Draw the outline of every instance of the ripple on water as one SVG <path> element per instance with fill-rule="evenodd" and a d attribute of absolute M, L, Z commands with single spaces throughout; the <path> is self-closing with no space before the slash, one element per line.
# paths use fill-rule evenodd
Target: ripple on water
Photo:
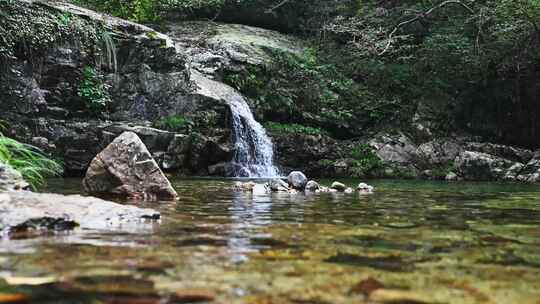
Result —
<path fill-rule="evenodd" d="M 150 234 L 122 234 L 97 231 L 79 231 L 0 241 L 1 248 L 24 248 L 32 250 L 0 251 L 0 294 L 21 295 L 33 303 L 181 303 L 187 301 L 201 301 L 223 303 L 512 303 L 540 303 L 540 214 L 540 187 L 508 184 L 478 183 L 445 183 L 409 181 L 374 181 L 377 191 L 374 195 L 314 194 L 282 194 L 258 195 L 232 192 L 233 180 L 192 179 L 173 181 L 181 199 L 175 203 L 142 204 L 159 210 L 163 216 L 162 223 Z M 80 180 L 56 180 L 51 183 L 50 190 L 71 193 L 80 192 Z M 43 285 L 13 284 L 28 282 L 49 282 Z M 344 180 L 345 184 L 356 185 L 359 181 Z"/>

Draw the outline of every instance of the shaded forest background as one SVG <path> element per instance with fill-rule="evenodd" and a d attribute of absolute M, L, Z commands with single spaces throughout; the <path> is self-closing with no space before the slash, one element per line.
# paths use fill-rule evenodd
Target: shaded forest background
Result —
<path fill-rule="evenodd" d="M 462 133 L 479 135 L 488 140 L 538 149 L 540 80 L 540 0 L 465 0 L 461 1 L 365 0 L 158 0 L 117 0 L 109 1 L 87 0 L 72 0 L 72 2 L 138 22 L 149 24 L 159 29 L 169 21 L 207 19 L 223 22 L 238 23 L 276 30 L 300 37 L 307 47 L 302 56 L 274 52 L 275 62 L 263 68 L 249 68 L 237 73 L 226 75 L 225 80 L 251 98 L 258 118 L 278 128 L 300 128 L 314 132 L 324 132 L 341 139 L 359 137 L 370 130 L 391 129 L 410 129 L 419 124 L 437 136 L 458 135 Z"/>

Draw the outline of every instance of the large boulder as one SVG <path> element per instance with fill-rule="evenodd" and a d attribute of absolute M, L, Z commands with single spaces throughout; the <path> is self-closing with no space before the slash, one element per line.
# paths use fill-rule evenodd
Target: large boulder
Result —
<path fill-rule="evenodd" d="M 301 172 L 299 171 L 293 171 L 288 175 L 287 179 L 288 183 L 291 187 L 296 189 L 303 190 L 305 187 L 308 181 L 307 177 Z"/>
<path fill-rule="evenodd" d="M 123 205 L 91 197 L 85 197 L 78 195 L 71 195 L 67 196 L 58 194 L 35 193 L 28 191 L 9 191 L 0 194 L 0 232 L 18 231 L 32 229 L 47 229 L 58 230 L 71 229 L 77 226 L 84 229 L 94 229 L 139 231 L 152 228 L 142 224 L 147 219 L 158 219 L 161 215 L 153 210 Z"/>
<path fill-rule="evenodd" d="M 540 182 L 540 150 L 536 151 L 533 157 L 522 169 L 517 175 L 516 178 L 519 181 L 533 183 Z"/>
<path fill-rule="evenodd" d="M 500 180 L 504 178 L 507 172 L 515 163 L 509 160 L 485 153 L 469 151 L 464 151 L 456 158 L 455 165 L 459 172 L 461 177 L 467 180 L 487 181 Z"/>
<path fill-rule="evenodd" d="M 473 151 L 485 153 L 493 155 L 510 160 L 515 162 L 526 163 L 530 161 L 534 157 L 534 152 L 530 150 L 509 146 L 491 143 L 471 142 L 467 142 L 464 146 L 465 149 L 469 151 Z"/>
<path fill-rule="evenodd" d="M 461 145 L 457 142 L 453 140 L 433 140 L 419 145 L 416 151 L 417 157 L 418 165 L 428 168 L 431 168 L 435 166 L 444 166 L 452 163 L 462 150 Z"/>
<path fill-rule="evenodd" d="M 144 144 L 136 134 L 132 132 L 124 132 L 119 136 L 93 159 L 83 181 L 83 186 L 88 193 L 95 194 L 112 194 L 129 197 L 148 199 L 174 200 L 177 196 L 176 192 L 157 164 Z"/>
<path fill-rule="evenodd" d="M 401 166 L 408 166 L 413 164 L 416 157 L 416 152 L 417 148 L 410 138 L 402 133 L 393 135 L 389 134 L 381 134 L 370 140 L 369 145 L 374 148 L 375 152 L 380 159 L 386 163 Z"/>
<path fill-rule="evenodd" d="M 6 164 L 0 163 L 0 192 L 14 190 L 29 190 L 30 186 L 23 178 L 21 174 L 10 166 Z"/>

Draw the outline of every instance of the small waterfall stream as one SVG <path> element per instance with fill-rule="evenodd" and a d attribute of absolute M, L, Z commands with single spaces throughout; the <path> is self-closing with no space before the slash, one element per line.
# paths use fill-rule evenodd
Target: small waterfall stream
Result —
<path fill-rule="evenodd" d="M 234 166 L 231 175 L 237 177 L 273 177 L 278 176 L 278 171 L 273 162 L 273 144 L 262 125 L 256 121 L 244 97 L 238 93 L 228 97 L 227 103 L 230 107 L 232 116 L 232 123 L 233 139 L 235 146 L 235 152 L 233 161 L 240 166 Z"/>
<path fill-rule="evenodd" d="M 231 116 L 232 141 L 235 147 L 232 163 L 226 170 L 227 177 L 251 177 L 255 178 L 264 177 L 275 177 L 279 175 L 278 169 L 274 166 L 273 159 L 273 144 L 262 125 L 256 121 L 244 96 L 240 94 L 237 90 L 223 83 L 207 78 L 199 72 L 191 69 L 190 78 L 197 88 L 196 94 L 204 98 L 208 98 L 215 101 L 223 102 L 230 108 Z"/>

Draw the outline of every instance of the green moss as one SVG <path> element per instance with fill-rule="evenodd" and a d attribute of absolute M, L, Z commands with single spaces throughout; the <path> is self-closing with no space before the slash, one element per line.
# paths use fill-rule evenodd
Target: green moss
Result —
<path fill-rule="evenodd" d="M 359 144 L 353 148 L 350 154 L 354 160 L 353 167 L 359 170 L 365 174 L 367 174 L 379 169 L 383 168 L 383 163 L 381 159 L 374 153 L 371 147 L 367 144 Z"/>
<path fill-rule="evenodd" d="M 154 123 L 153 126 L 156 128 L 165 130 L 173 132 L 190 132 L 193 126 L 193 122 L 185 117 L 177 115 L 170 116 L 164 117 Z"/>
<path fill-rule="evenodd" d="M 78 96 L 82 99 L 87 110 L 94 115 L 99 115 L 104 112 L 106 112 L 111 101 L 108 91 L 108 86 L 104 83 L 103 78 L 92 66 L 85 66 L 82 71 L 82 78 L 77 91 Z"/>
<path fill-rule="evenodd" d="M 0 5 L 0 30 L 2 34 L 0 41 L 0 61 L 6 61 L 16 58 L 25 60 L 36 61 L 50 49 L 63 43 L 78 44 L 85 54 L 96 57 L 100 55 L 100 47 L 102 27 L 96 23 L 48 8 L 17 1 L 10 2 L 2 1 Z"/>
<path fill-rule="evenodd" d="M 274 122 L 266 122 L 264 125 L 265 128 L 273 132 L 292 133 L 312 135 L 320 135 L 324 133 L 320 128 L 316 128 L 302 125 L 298 124 L 285 124 Z"/>

